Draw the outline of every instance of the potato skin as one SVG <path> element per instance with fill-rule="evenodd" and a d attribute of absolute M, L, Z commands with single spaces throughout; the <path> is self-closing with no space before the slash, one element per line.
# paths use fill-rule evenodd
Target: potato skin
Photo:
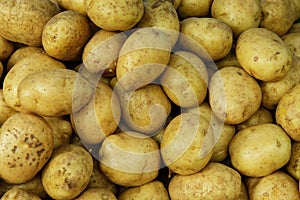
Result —
<path fill-rule="evenodd" d="M 63 8 L 66 10 L 73 10 L 85 15 L 87 14 L 86 11 L 85 0 L 57 0 L 58 4 Z"/>
<path fill-rule="evenodd" d="M 296 33 L 290 33 L 286 34 L 281 37 L 283 40 L 283 41 L 288 47 L 291 51 L 293 55 L 300 57 L 300 32 Z"/>
<path fill-rule="evenodd" d="M 289 161 L 286 166 L 286 168 L 289 174 L 295 179 L 299 181 L 300 179 L 300 162 L 299 164 L 300 156 L 300 143 L 295 141 L 293 141 L 292 144 L 291 149 L 292 147 L 291 153 L 291 157 Z"/>
<path fill-rule="evenodd" d="M 57 4 L 50 0 L 2 0 L 0 3 L 1 10 L 0 17 L 0 32 L 2 37 L 10 41 L 16 42 L 24 44 L 31 46 L 41 46 L 42 42 L 42 34 L 43 28 L 50 18 L 61 11 Z"/>
<path fill-rule="evenodd" d="M 204 17 L 209 15 L 210 13 L 211 7 L 213 0 L 206 0 L 202 1 L 192 0 L 181 0 L 181 1 L 177 9 L 178 14 L 181 19 L 184 19 L 190 17 Z"/>
<path fill-rule="evenodd" d="M 22 189 L 17 188 L 13 188 L 9 190 L 1 197 L 1 200 L 12 200 L 10 199 L 18 200 L 28 200 L 26 199 L 35 200 L 40 200 L 42 199 L 38 196 L 32 193 Z"/>
<path fill-rule="evenodd" d="M 0 116 L 0 127 L 6 120 L 7 119 L 14 114 L 18 112 L 17 111 L 9 106 L 6 102 L 4 98 L 3 91 L 4 90 L 0 89 L 0 111 L 1 109 Z"/>
<path fill-rule="evenodd" d="M 116 196 L 109 190 L 105 188 L 90 188 L 84 191 L 76 198 L 73 200 L 90 200 L 94 199 L 101 200 L 117 200 Z"/>
<path fill-rule="evenodd" d="M 13 53 L 14 49 L 15 48 L 13 43 L 0 36 L 0 63 L 2 60 L 2 62 L 9 58 L 9 56 Z"/>

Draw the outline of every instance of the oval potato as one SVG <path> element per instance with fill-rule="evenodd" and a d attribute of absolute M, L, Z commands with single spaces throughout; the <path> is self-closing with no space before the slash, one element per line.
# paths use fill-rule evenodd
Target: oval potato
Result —
<path fill-rule="evenodd" d="M 211 6 L 213 2 L 213 0 L 206 0 L 202 1 L 192 0 L 181 0 L 181 1 L 177 9 L 178 14 L 180 17 L 182 19 L 190 17 L 205 17 L 209 15 L 210 14 Z"/>
<path fill-rule="evenodd" d="M 42 199 L 38 196 L 32 193 L 22 189 L 17 188 L 13 188 L 9 190 L 1 197 L 1 200 L 5 200 L 18 199 L 25 199 L 36 200 L 40 200 Z"/>

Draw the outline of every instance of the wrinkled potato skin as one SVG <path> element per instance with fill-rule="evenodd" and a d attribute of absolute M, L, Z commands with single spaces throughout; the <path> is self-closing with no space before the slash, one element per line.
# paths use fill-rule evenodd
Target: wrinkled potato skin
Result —
<path fill-rule="evenodd" d="M 0 2 L 1 11 L 0 14 L 0 28 L 1 36 L 6 39 L 10 41 L 21 43 L 31 46 L 42 46 L 42 34 L 43 28 L 50 18 L 56 14 L 60 12 L 59 6 L 53 2 L 49 0 L 4 0 Z"/>
<path fill-rule="evenodd" d="M 9 58 L 9 56 L 13 53 L 14 49 L 14 44 L 11 42 L 0 36 L 0 63 L 2 60 L 2 62 Z"/>
<path fill-rule="evenodd" d="M 3 91 L 4 90 L 0 89 L 0 111 L 1 109 L 0 116 L 0 126 L 11 116 L 16 113 L 17 113 L 17 111 L 9 106 L 6 102 L 4 98 Z"/>
<path fill-rule="evenodd" d="M 298 142 L 293 141 L 292 144 L 291 158 L 290 159 L 286 166 L 286 168 L 288 172 L 294 179 L 299 180 L 300 178 L 300 162 L 299 164 L 300 158 L 300 143 Z"/>
<path fill-rule="evenodd" d="M 286 34 L 281 37 L 282 38 L 284 43 L 288 46 L 293 55 L 300 57 L 300 32 L 296 33 L 290 33 Z"/>
<path fill-rule="evenodd" d="M 177 9 L 178 14 L 180 17 L 182 19 L 190 17 L 204 17 L 209 15 L 210 13 L 210 11 L 213 0 L 206 0 L 202 1 L 192 0 L 181 0 L 181 1 Z"/>
<path fill-rule="evenodd" d="M 116 196 L 109 190 L 105 188 L 89 188 L 81 193 L 79 197 L 75 198 L 74 200 L 117 200 Z"/>
<path fill-rule="evenodd" d="M 1 200 L 10 200 L 14 199 L 15 200 L 40 200 L 42 199 L 38 196 L 32 193 L 28 192 L 25 190 L 17 188 L 13 188 L 9 190 L 1 197 Z"/>
<path fill-rule="evenodd" d="M 235 170 L 224 165 L 220 163 L 210 162 L 204 169 L 197 173 L 190 175 L 176 175 L 172 178 L 170 183 L 168 187 L 169 195 L 172 200 L 195 199 L 204 199 L 208 200 L 225 199 L 237 199 L 240 193 L 241 183 L 241 177 L 239 173 Z"/>

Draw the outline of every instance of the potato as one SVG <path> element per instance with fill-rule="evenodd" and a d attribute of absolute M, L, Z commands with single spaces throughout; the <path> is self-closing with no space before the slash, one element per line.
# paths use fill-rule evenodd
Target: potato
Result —
<path fill-rule="evenodd" d="M 126 200 L 130 199 L 135 200 L 146 200 L 150 199 L 155 200 L 168 200 L 170 199 L 167 191 L 162 182 L 158 181 L 155 180 L 155 181 L 150 182 L 140 186 L 136 187 L 129 188 L 124 191 L 119 195 L 118 200 Z"/>
<path fill-rule="evenodd" d="M 24 183 L 34 178 L 50 158 L 53 150 L 53 134 L 51 129 L 47 122 L 42 118 L 33 114 L 17 113 L 7 119 L 2 125 L 0 131 L 0 175 L 2 179 L 9 183 L 19 184 Z"/>
<path fill-rule="evenodd" d="M 296 20 L 300 18 L 300 1 L 298 0 L 294 0 L 295 8 L 295 18 Z"/>
<path fill-rule="evenodd" d="M 233 47 L 230 52 L 223 58 L 215 63 L 218 69 L 220 69 L 224 67 L 230 66 L 237 67 L 241 67 L 240 63 L 239 63 L 235 54 L 235 50 Z"/>
<path fill-rule="evenodd" d="M 198 44 L 204 48 L 214 61 L 219 60 L 224 57 L 230 52 L 233 42 L 233 34 L 231 28 L 224 22 L 220 20 L 213 18 L 206 17 L 200 18 L 194 17 L 190 17 L 181 21 L 181 33 L 187 37 L 195 40 Z M 195 47 L 190 44 L 184 39 L 180 41 L 182 45 L 190 51 L 196 51 L 193 49 L 197 47 Z M 203 55 L 199 55 L 200 57 Z"/>
<path fill-rule="evenodd" d="M 293 55 L 300 57 L 300 32 L 296 33 L 290 33 L 286 34 L 281 37 L 283 41 L 289 48 Z"/>
<path fill-rule="evenodd" d="M 86 105 L 76 112 L 71 112 L 72 119 L 74 123 L 74 128 L 79 137 L 85 142 L 89 144 L 97 144 L 101 142 L 108 136 L 112 134 L 117 128 L 120 118 L 121 114 L 121 110 L 118 98 L 116 95 L 108 85 L 100 81 L 97 87 L 95 92 Z"/>
<path fill-rule="evenodd" d="M 223 164 L 219 163 L 210 162 L 204 169 L 197 173 L 190 175 L 175 175 L 171 180 L 168 187 L 169 195 L 172 200 L 204 199 L 208 200 L 225 199 L 237 199 L 240 193 L 241 187 L 241 177 L 239 173 L 235 170 Z"/>
<path fill-rule="evenodd" d="M 28 200 L 26 199 L 35 200 L 40 200 L 42 199 L 38 196 L 29 192 L 28 192 L 25 190 L 17 188 L 13 188 L 9 190 L 1 197 L 1 200 L 12 200 L 10 199 L 19 200 Z"/>
<path fill-rule="evenodd" d="M 161 143 L 161 154 L 165 165 L 173 172 L 183 175 L 187 175 L 195 173 L 199 171 L 205 167 L 208 163 L 212 155 L 213 151 L 212 151 L 214 142 L 213 139 L 213 133 L 211 129 L 209 131 L 209 121 L 199 115 L 192 113 L 182 113 L 170 121 L 165 130 Z"/>
<path fill-rule="evenodd" d="M 154 139 L 146 137 L 138 133 L 134 132 L 122 132 L 120 133 L 114 134 L 107 137 L 102 144 L 100 148 L 99 153 L 100 168 L 105 175 L 108 179 L 116 184 L 123 186 L 139 186 L 145 184 L 154 180 L 158 175 L 159 169 L 161 165 L 161 158 L 158 145 Z"/>
<path fill-rule="evenodd" d="M 285 165 L 289 161 L 291 154 L 291 140 L 285 132 L 281 127 L 275 124 L 261 124 L 254 126 L 248 127 L 241 130 L 233 137 L 229 146 L 229 153 L 233 167 L 237 169 L 240 173 L 246 176 L 255 177 L 259 177 L 266 176 L 279 169 Z"/>
<path fill-rule="evenodd" d="M 300 180 L 300 162 L 299 164 L 300 158 L 300 143 L 295 141 L 292 142 L 291 151 L 291 157 L 289 161 L 286 166 L 287 171 L 294 179 L 299 180 Z"/>
<path fill-rule="evenodd" d="M 211 7 L 211 14 L 213 18 L 219 19 L 227 23 L 231 28 L 235 37 L 239 36 L 241 33 L 250 28 L 255 28 L 259 26 L 260 25 L 261 17 L 261 9 L 258 1 L 256 0 L 249 0 L 245 1 L 241 0 L 214 0 Z"/>
<path fill-rule="evenodd" d="M 44 49 L 46 53 L 55 58 L 64 61 L 79 61 L 81 58 L 82 52 L 91 35 L 91 28 L 87 17 L 75 11 L 67 11 L 61 12 L 50 19 L 44 27 L 42 34 L 42 44 Z"/>
<path fill-rule="evenodd" d="M 264 28 L 252 28 L 243 32 L 240 36 L 237 41 L 236 50 L 236 55 L 239 62 L 244 69 L 251 75 L 256 78 L 263 81 L 276 81 L 282 78 L 286 75 L 290 68 L 292 64 L 292 53 L 279 36 L 272 32 Z"/>
<path fill-rule="evenodd" d="M 300 125 L 299 123 L 300 119 L 299 112 L 300 106 L 299 108 L 300 101 L 299 97 L 300 93 L 300 84 L 297 84 L 297 85 L 287 92 L 284 95 L 280 100 L 277 106 L 275 114 L 276 121 L 286 132 L 292 139 L 296 141 L 300 141 Z"/>
<path fill-rule="evenodd" d="M 241 190 L 238 198 L 236 199 L 239 200 L 249 200 L 249 198 L 247 188 L 245 183 L 243 181 L 241 185 Z"/>
<path fill-rule="evenodd" d="M 260 23 L 260 27 L 265 28 L 279 35 L 280 36 L 284 35 L 291 27 L 299 14 L 297 13 L 296 12 L 296 8 L 295 1 L 293 0 L 280 1 L 274 0 L 260 0 L 260 5 L 262 12 L 262 18 Z"/>
<path fill-rule="evenodd" d="M 298 185 L 296 181 L 291 177 L 287 174 L 281 171 L 277 171 L 267 176 L 266 176 L 258 178 L 248 178 L 247 182 L 249 197 L 252 200 L 265 199 L 280 200 L 284 199 L 295 200 L 299 200 Z"/>
<path fill-rule="evenodd" d="M 177 51 L 172 54 L 167 68 L 164 72 L 160 77 L 160 84 L 162 85 L 163 89 L 168 96 L 176 105 L 184 108 L 189 107 L 193 107 L 198 105 L 202 103 L 206 97 L 208 84 L 208 74 L 205 63 L 195 54 L 185 51 Z"/>
<path fill-rule="evenodd" d="M 3 67 L 3 65 L 1 61 L 0 62 L 0 79 L 2 75 L 4 70 Z"/>
<path fill-rule="evenodd" d="M 260 82 L 260 84 L 262 92 L 262 106 L 270 110 L 275 110 L 278 103 L 283 96 L 292 88 L 299 83 L 300 83 L 300 58 L 296 56 L 293 56 L 293 61 L 292 65 L 290 69 L 284 77 L 277 81 L 267 82 Z"/>
<path fill-rule="evenodd" d="M 101 200 L 117 200 L 116 196 L 110 191 L 108 189 L 102 188 L 90 188 L 81 193 L 79 197 L 78 197 L 73 200 L 90 200 L 94 199 Z"/>
<path fill-rule="evenodd" d="M 292 26 L 287 33 L 295 33 L 300 32 L 300 23 L 299 22 L 295 22 Z"/>
<path fill-rule="evenodd" d="M 127 91 L 131 91 L 150 83 L 160 76 L 165 69 L 170 57 L 171 45 L 169 40 L 165 33 L 158 28 L 149 27 L 149 28 L 138 29 L 131 34 L 125 42 L 120 51 L 120 56 L 117 63 L 116 72 L 116 76 L 119 84 Z"/>
<path fill-rule="evenodd" d="M 15 1 L 7 0 L 2 0 L 0 3 L 1 10 L 0 15 L 0 35 L 7 40 L 14 42 L 25 44 L 31 46 L 41 46 L 42 42 L 42 32 L 45 25 L 51 17 L 60 12 L 60 8 L 57 4 L 50 0 L 34 0 L 36 1 L 28 0 L 13 0 Z"/>
<path fill-rule="evenodd" d="M 176 10 L 179 6 L 181 2 L 181 0 L 173 0 L 173 5 Z"/>
<path fill-rule="evenodd" d="M 18 89 L 18 95 L 20 102 L 21 107 L 25 109 L 24 110 L 38 114 L 42 116 L 57 117 L 70 114 L 72 111 L 76 112 L 89 102 L 92 95 L 93 90 L 87 81 L 80 76 L 79 73 L 69 69 L 54 69 L 52 70 L 45 70 L 38 72 L 32 74 L 23 79 L 20 83 Z"/>
<path fill-rule="evenodd" d="M 9 106 L 8 105 L 5 100 L 4 98 L 3 91 L 4 90 L 0 89 L 0 111 L 1 109 L 0 116 L 0 128 L 1 126 L 6 120 L 7 119 L 11 116 L 17 112 L 17 111 Z"/>
<path fill-rule="evenodd" d="M 205 17 L 209 15 L 210 13 L 210 11 L 213 0 L 206 0 L 202 1 L 192 0 L 181 0 L 181 1 L 177 9 L 178 14 L 180 17 L 182 19 L 190 17 Z"/>
<path fill-rule="evenodd" d="M 102 29 L 109 31 L 123 31 L 128 30 L 132 28 L 139 22 L 143 15 L 144 11 L 144 6 L 142 0 L 134 0 L 122 1 L 106 0 L 100 1 L 94 0 L 90 0 L 86 2 L 87 9 L 87 14 L 93 23 Z"/>
<path fill-rule="evenodd" d="M 93 171 L 93 160 L 91 155 L 82 147 L 75 145 L 71 144 L 67 144 L 60 147 L 53 152 L 53 156 L 47 164 L 42 171 L 42 183 L 44 188 L 48 195 L 54 199 L 72 199 L 78 196 L 85 189 L 88 184 Z"/>
<path fill-rule="evenodd" d="M 57 0 L 57 1 L 62 8 L 66 10 L 73 10 L 85 15 L 87 14 L 86 12 L 86 8 L 85 3 L 84 5 L 85 0 Z"/>
<path fill-rule="evenodd" d="M 250 118 L 259 108 L 261 103 L 261 91 L 259 86 L 255 79 L 252 77 L 241 68 L 228 66 L 221 69 L 212 76 L 209 85 L 209 102 L 211 106 L 212 110 L 219 119 L 224 121 L 227 124 L 238 124 L 243 122 Z"/>
<path fill-rule="evenodd" d="M 272 113 L 268 110 L 263 107 L 260 107 L 250 118 L 242 123 L 236 125 L 237 130 L 239 131 L 244 128 L 256 125 L 268 123 L 272 123 L 274 122 Z"/>
<path fill-rule="evenodd" d="M 22 107 L 20 103 L 18 88 L 22 80 L 29 75 L 36 72 L 42 71 L 48 69 L 62 69 L 66 68 L 64 64 L 42 53 L 35 53 L 22 59 L 14 65 L 13 69 L 9 70 L 9 71 L 6 75 L 3 82 L 3 92 L 5 100 L 9 106 L 19 111 L 25 111 Z"/>
<path fill-rule="evenodd" d="M 14 49 L 14 44 L 11 42 L 0 36 L 0 61 L 2 61 L 2 62 L 8 59 L 11 54 L 13 53 Z"/>

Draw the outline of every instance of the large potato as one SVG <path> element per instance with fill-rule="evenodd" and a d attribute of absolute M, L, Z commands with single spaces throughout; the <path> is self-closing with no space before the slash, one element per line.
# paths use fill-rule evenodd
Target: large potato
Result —
<path fill-rule="evenodd" d="M 168 187 L 169 195 L 172 200 L 200 200 L 205 199 L 205 200 L 228 199 L 237 199 L 239 196 L 241 188 L 241 177 L 239 173 L 235 170 L 223 164 L 211 162 L 204 169 L 197 173 L 190 175 L 175 175 L 171 180 Z"/>
<path fill-rule="evenodd" d="M 219 119 L 223 120 L 226 124 L 238 124 L 243 122 L 250 118 L 259 108 L 261 103 L 261 90 L 256 80 L 247 73 L 241 68 L 228 66 L 221 69 L 214 74 L 211 78 L 209 85 L 209 100 L 211 107 L 213 111 Z"/>
<path fill-rule="evenodd" d="M 9 183 L 24 183 L 34 178 L 51 157 L 53 149 L 53 134 L 51 129 L 47 122 L 42 118 L 33 114 L 17 113 L 7 119 L 2 125 L 0 131 L 0 175 L 2 179 Z"/>
<path fill-rule="evenodd" d="M 18 200 L 28 200 L 26 199 L 35 200 L 40 200 L 42 199 L 38 196 L 32 193 L 22 189 L 17 188 L 13 188 L 9 190 L 1 197 L 1 200 L 12 200 L 10 199 Z"/>
<path fill-rule="evenodd" d="M 11 42 L 0 36 L 0 61 L 2 61 L 2 62 L 9 58 L 9 56 L 13 53 L 14 49 L 14 44 Z"/>
<path fill-rule="evenodd" d="M 213 0 L 204 0 L 200 1 L 196 0 L 181 0 L 181 1 L 177 9 L 178 14 L 180 17 L 182 19 L 190 17 L 205 17 L 209 15 L 210 13 L 211 7 Z"/>
<path fill-rule="evenodd" d="M 84 191 L 76 198 L 73 200 L 117 200 L 116 196 L 109 190 L 105 188 L 90 188 Z"/>
<path fill-rule="evenodd" d="M 87 17 L 75 11 L 67 11 L 61 12 L 50 19 L 44 27 L 42 34 L 42 44 L 44 49 L 46 53 L 55 58 L 60 60 L 67 61 L 77 61 L 81 60 L 81 56 L 85 45 L 90 38 L 91 34 L 91 28 Z"/>
<path fill-rule="evenodd" d="M 0 13 L 0 35 L 4 38 L 10 41 L 21 43 L 31 46 L 41 46 L 42 42 L 42 32 L 45 25 L 51 17 L 60 12 L 60 8 L 54 1 L 48 0 L 1 0 L 0 3 L 1 10 Z"/>
<path fill-rule="evenodd" d="M 231 160 L 232 165 L 242 174 L 246 176 L 255 177 L 259 177 L 268 175 L 284 166 L 289 161 L 291 154 L 291 140 L 281 127 L 277 125 L 273 124 L 262 124 L 254 126 L 248 127 L 241 130 L 234 136 L 229 146 L 229 153 Z"/>
<path fill-rule="evenodd" d="M 286 166 L 286 168 L 288 172 L 294 179 L 299 180 L 300 180 L 300 162 L 299 164 L 300 158 L 300 143 L 295 141 L 292 142 L 291 157 L 289 161 Z"/>
<path fill-rule="evenodd" d="M 288 46 L 291 51 L 293 55 L 300 57 L 300 32 L 296 33 L 290 33 L 286 34 L 281 37 L 282 38 L 284 43 Z"/>
<path fill-rule="evenodd" d="M 16 110 L 9 106 L 6 102 L 4 98 L 3 91 L 4 90 L 0 89 L 0 111 L 1 109 L 0 116 L 0 126 L 11 116 L 17 112 Z"/>
<path fill-rule="evenodd" d="M 290 68 L 292 64 L 292 53 L 279 36 L 273 32 L 264 28 L 252 28 L 243 32 L 238 38 L 236 46 L 236 54 L 237 58 L 241 65 L 249 74 L 258 79 L 264 81 L 276 81 L 282 78 L 286 75 Z"/>

